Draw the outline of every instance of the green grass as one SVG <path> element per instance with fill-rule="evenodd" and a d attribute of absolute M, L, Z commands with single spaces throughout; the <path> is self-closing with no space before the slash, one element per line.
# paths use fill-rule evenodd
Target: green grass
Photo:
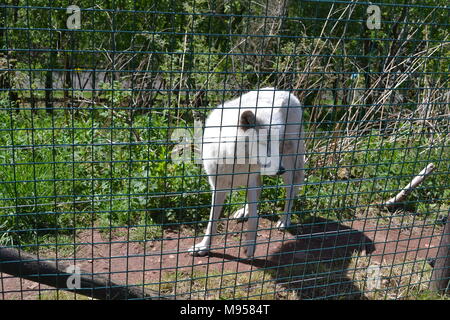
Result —
<path fill-rule="evenodd" d="M 96 111 L 71 114 L 60 111 L 51 116 L 42 112 L 34 114 L 23 112 L 11 114 L 0 112 L 1 128 L 5 130 L 0 137 L 0 162 L 3 166 L 0 172 L 0 197 L 2 204 L 0 211 L 0 225 L 10 234 L 1 236 L 2 241 L 30 241 L 35 236 L 53 232 L 64 233 L 80 227 L 88 227 L 94 224 L 102 226 L 164 223 L 199 220 L 207 211 L 206 205 L 203 212 L 197 208 L 199 203 L 209 203 L 208 193 L 200 194 L 196 190 L 208 190 L 206 178 L 200 177 L 201 167 L 192 163 L 173 163 L 167 158 L 172 147 L 169 137 L 168 116 L 164 114 L 135 116 L 130 127 L 127 111 L 115 113 L 114 121 L 109 113 Z M 181 205 L 192 208 L 180 210 Z"/>
<path fill-rule="evenodd" d="M 241 272 L 237 274 L 232 272 L 223 274 L 219 272 L 209 270 L 207 274 L 205 271 L 182 272 L 166 272 L 161 280 L 161 284 L 152 284 L 146 285 L 146 288 L 157 291 L 163 296 L 174 296 L 178 299 L 213 300 L 246 299 L 253 300 L 265 299 L 269 300 L 278 299 L 293 299 L 294 295 L 290 294 L 289 292 L 277 289 L 277 285 L 275 281 L 271 280 L 264 271 Z"/>
<path fill-rule="evenodd" d="M 209 186 L 200 166 L 191 162 L 175 163 L 169 159 L 174 143 L 168 140 L 174 126 L 183 124 L 168 111 L 131 115 L 128 110 L 105 110 L 57 111 L 51 116 L 42 111 L 35 113 L 26 112 L 14 113 L 0 112 L 1 130 L 0 147 L 0 197 L 2 204 L 0 211 L 0 224 L 5 232 L 0 235 L 1 242 L 35 242 L 35 237 L 55 233 L 71 233 L 74 229 L 95 226 L 134 226 L 139 234 L 136 239 L 155 236 L 163 225 L 195 222 L 208 218 L 210 198 Z M 337 138 L 322 132 L 322 137 L 306 141 L 310 148 L 307 152 L 308 161 L 306 169 L 307 183 L 302 189 L 294 210 L 294 222 L 305 222 L 313 215 L 333 219 L 349 219 L 367 215 L 371 208 L 393 196 L 430 162 L 436 163 L 437 171 L 409 196 L 403 209 L 406 214 L 413 214 L 420 219 L 434 219 L 448 210 L 450 194 L 448 180 L 450 146 L 446 144 L 445 133 L 441 135 L 423 131 L 418 127 L 405 123 L 389 136 L 375 130 L 356 137 L 342 150 L 346 137 Z M 283 207 L 284 190 L 281 178 L 265 177 L 260 212 L 269 217 L 278 214 Z M 232 212 L 245 203 L 245 191 L 234 192 L 225 211 Z"/>
<path fill-rule="evenodd" d="M 370 256 L 358 256 L 354 255 L 350 261 L 347 273 L 358 288 L 364 293 L 366 298 L 376 300 L 449 300 L 450 297 L 442 294 L 431 291 L 428 287 L 431 276 L 432 269 L 428 263 L 424 260 L 406 261 L 395 263 L 390 263 L 384 262 L 380 264 L 372 261 Z M 370 273 L 368 267 L 378 266 L 379 274 L 379 281 L 377 285 L 373 286 L 369 286 L 370 278 L 369 280 Z"/>
<path fill-rule="evenodd" d="M 343 261 L 306 263 L 301 263 L 272 269 L 232 272 L 226 272 L 194 270 L 190 272 L 174 271 L 163 271 L 160 283 L 147 284 L 146 288 L 159 292 L 162 296 L 175 297 L 179 299 L 212 300 L 222 299 L 269 300 L 322 299 L 335 300 L 348 299 L 357 300 L 449 300 L 449 297 L 429 290 L 428 285 L 431 274 L 431 267 L 424 261 L 408 261 L 403 264 L 381 264 L 371 261 L 370 256 L 359 256 L 355 254 Z M 375 285 L 371 284 L 372 274 L 370 270 L 376 265 L 379 269 L 379 278 Z"/>
<path fill-rule="evenodd" d="M 412 127 L 410 131 L 384 136 L 374 130 L 368 134 L 357 138 L 354 143 L 345 150 L 330 148 L 322 153 L 318 152 L 310 156 L 307 172 L 307 184 L 302 195 L 311 214 L 340 219 L 351 219 L 361 214 L 366 215 L 368 209 L 383 203 L 395 195 L 404 187 L 428 164 L 432 162 L 436 165 L 437 169 L 429 178 L 409 195 L 402 207 L 405 211 L 413 213 L 421 218 L 434 218 L 440 214 L 445 213 L 448 207 L 450 197 L 449 184 L 446 178 L 449 173 L 449 161 L 448 156 L 450 148 L 443 135 L 416 132 L 417 128 Z M 430 143 L 439 139 L 440 143 Z M 342 141 L 337 141 L 336 145 L 340 145 Z"/>
<path fill-rule="evenodd" d="M 93 300 L 92 298 L 79 294 L 75 294 L 75 293 L 58 290 L 52 290 L 50 291 L 44 292 L 39 294 L 38 299 L 41 300 Z"/>
<path fill-rule="evenodd" d="M 141 243 L 162 236 L 164 228 L 184 224 L 186 228 L 205 227 L 194 222 L 208 219 L 210 200 L 209 186 L 200 166 L 189 162 L 173 163 L 169 158 L 173 145 L 168 139 L 174 126 L 185 124 L 170 112 L 156 112 L 149 114 L 132 114 L 127 110 L 100 109 L 75 112 L 60 110 L 51 115 L 41 111 L 34 113 L 23 111 L 16 113 L 0 112 L 1 133 L 0 138 L 0 200 L 0 243 L 29 245 L 26 250 L 44 249 L 48 256 L 58 248 L 58 256 L 70 256 L 75 248 L 71 245 L 75 230 L 94 227 L 108 231 L 110 227 L 130 226 L 128 239 Z M 436 218 L 449 210 L 450 189 L 448 181 L 450 148 L 447 135 L 425 131 L 412 123 L 404 123 L 395 131 L 385 135 L 374 129 L 351 139 L 329 134 L 325 131 L 308 134 L 307 146 L 306 184 L 302 188 L 294 207 L 293 223 L 308 223 L 315 217 L 339 220 L 382 216 L 387 225 L 394 219 L 401 219 L 401 223 L 422 221 L 433 223 Z M 164 274 L 161 292 L 199 299 L 265 298 L 270 299 L 347 298 L 392 299 L 412 297 L 419 299 L 437 299 L 444 298 L 426 290 L 423 280 L 411 283 L 407 282 L 423 272 L 415 270 L 405 274 L 404 267 L 385 276 L 382 290 L 368 291 L 364 288 L 366 269 L 352 263 L 361 263 L 362 258 L 350 260 L 348 270 L 353 271 L 353 279 L 339 271 L 340 278 L 316 278 L 317 274 L 336 275 L 338 266 L 331 264 L 298 265 L 272 272 L 265 270 L 256 271 L 251 274 L 203 274 L 199 271 L 194 274 Z M 260 213 L 275 222 L 284 205 L 284 190 L 281 177 L 265 177 Z M 408 196 L 407 201 L 393 213 L 378 206 L 393 196 L 430 162 L 436 164 L 437 170 Z M 245 191 L 234 192 L 225 209 L 227 216 L 245 203 Z M 282 279 L 290 280 L 310 274 L 315 280 L 309 284 L 303 280 L 298 288 L 292 283 L 282 284 Z M 55 294 L 42 295 L 42 299 L 54 299 Z M 205 295 L 205 287 L 212 290 Z M 65 299 L 65 292 L 57 297 Z"/>

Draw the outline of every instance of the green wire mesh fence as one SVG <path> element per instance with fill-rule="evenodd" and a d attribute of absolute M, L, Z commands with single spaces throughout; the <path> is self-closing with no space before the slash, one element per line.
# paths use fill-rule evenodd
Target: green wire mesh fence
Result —
<path fill-rule="evenodd" d="M 0 297 L 4 299 L 81 299 L 85 296 L 111 298 L 241 299 L 443 299 L 448 276 L 449 228 L 445 228 L 450 208 L 449 77 L 449 8 L 446 0 L 399 1 L 389 0 L 383 2 L 307 0 L 139 1 L 78 1 L 10 0 L 0 6 Z M 262 175 L 261 197 L 253 203 L 246 199 L 252 188 L 248 184 L 229 188 L 220 218 L 214 219 L 218 231 L 208 256 L 191 255 L 189 249 L 203 238 L 209 218 L 212 194 L 200 151 L 209 145 L 202 139 L 206 120 L 214 108 L 253 89 L 262 95 L 267 86 L 288 92 L 302 103 L 303 117 L 287 119 L 304 127 L 304 135 L 293 139 L 305 143 L 305 151 L 293 154 L 306 159 L 305 167 L 286 168 L 306 175 L 296 195 L 288 196 L 282 175 Z M 252 258 L 246 256 L 244 248 L 248 224 L 232 215 L 246 204 L 258 204 L 257 248 Z M 285 231 L 276 227 L 286 199 L 292 199 L 291 224 Z M 239 103 L 221 116 L 227 121 L 247 106 Z M 110 294 L 119 287 L 122 295 Z"/>

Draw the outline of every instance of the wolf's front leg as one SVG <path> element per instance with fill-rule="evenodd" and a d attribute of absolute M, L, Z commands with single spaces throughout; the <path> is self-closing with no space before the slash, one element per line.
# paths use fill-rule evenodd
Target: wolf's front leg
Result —
<path fill-rule="evenodd" d="M 228 192 L 223 191 L 219 191 L 213 190 L 212 201 L 212 205 L 208 225 L 206 229 L 204 238 L 201 242 L 193 246 L 188 250 L 192 255 L 197 256 L 203 256 L 207 254 L 210 250 L 213 238 L 217 231 L 217 221 L 220 217 L 220 216 L 226 196 Z"/>
<path fill-rule="evenodd" d="M 247 199 L 248 203 L 246 207 L 248 210 L 248 217 L 247 228 L 246 232 L 245 241 L 243 241 L 244 247 L 244 252 L 249 258 L 254 256 L 256 246 L 257 230 L 259 218 L 257 210 L 258 210 L 258 203 L 260 198 L 261 192 L 261 177 L 258 175 L 249 180 L 249 189 L 247 192 Z"/>
<path fill-rule="evenodd" d="M 276 225 L 279 230 L 285 230 L 289 228 L 291 223 L 291 218 L 292 208 L 295 200 L 297 196 L 301 185 L 304 181 L 304 172 L 303 168 L 304 164 L 304 148 L 303 141 L 300 141 L 296 148 L 289 151 L 291 153 L 295 153 L 296 156 L 285 157 L 284 161 L 288 170 L 283 176 L 283 180 L 285 185 L 286 193 L 286 198 L 284 210 L 282 216 Z"/>

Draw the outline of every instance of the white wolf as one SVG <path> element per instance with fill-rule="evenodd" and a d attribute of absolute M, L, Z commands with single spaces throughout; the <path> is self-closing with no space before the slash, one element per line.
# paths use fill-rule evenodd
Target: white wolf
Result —
<path fill-rule="evenodd" d="M 282 175 L 286 190 L 286 198 L 284 212 L 276 227 L 282 230 L 288 228 L 290 224 L 290 217 L 293 201 L 304 179 L 304 159 L 305 151 L 302 124 L 302 110 L 299 100 L 292 94 L 286 91 L 280 91 L 273 88 L 264 88 L 257 91 L 251 91 L 233 100 L 220 105 L 212 111 L 206 121 L 202 145 L 202 154 L 203 164 L 208 177 L 212 192 L 212 205 L 208 224 L 203 240 L 189 249 L 192 254 L 202 256 L 209 252 L 213 238 L 216 234 L 217 224 L 227 194 L 234 188 L 244 185 L 247 189 L 247 204 L 232 216 L 237 219 L 248 219 L 246 235 L 246 239 L 242 242 L 246 257 L 253 257 L 255 249 L 258 219 L 257 208 L 261 190 L 261 174 L 274 175 Z"/>

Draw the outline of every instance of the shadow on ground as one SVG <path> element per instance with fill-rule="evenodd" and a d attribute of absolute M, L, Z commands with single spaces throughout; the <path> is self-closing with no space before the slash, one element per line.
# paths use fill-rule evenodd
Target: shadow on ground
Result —
<path fill-rule="evenodd" d="M 297 299 L 365 299 L 364 295 L 354 283 L 362 280 L 353 278 L 354 270 L 349 269 L 349 265 L 354 254 L 359 255 L 364 251 L 367 255 L 376 250 L 373 241 L 360 231 L 338 223 L 338 222 L 321 218 L 316 218 L 312 222 L 300 227 L 294 225 L 288 232 L 294 240 L 279 241 L 277 246 L 267 256 L 255 255 L 255 258 L 247 260 L 238 260 L 242 263 L 250 265 L 258 269 L 263 269 L 276 283 L 294 292 Z M 235 260 L 239 257 L 211 251 L 210 256 L 226 260 Z"/>

